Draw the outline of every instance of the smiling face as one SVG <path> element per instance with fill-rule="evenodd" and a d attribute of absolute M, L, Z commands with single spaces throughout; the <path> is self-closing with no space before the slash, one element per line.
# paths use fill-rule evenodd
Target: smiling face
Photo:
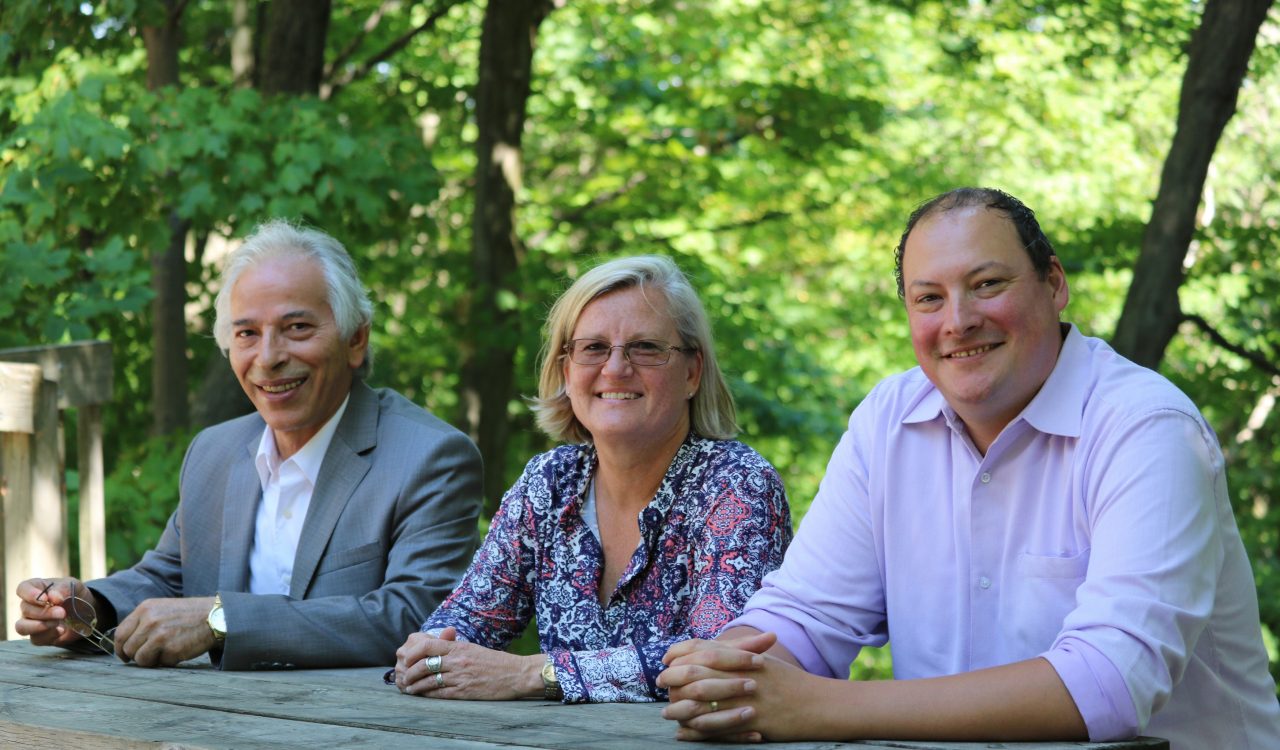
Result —
<path fill-rule="evenodd" d="M 606 450 L 622 448 L 645 451 L 669 448 L 682 442 L 690 427 L 689 396 L 697 391 L 703 362 L 699 352 L 675 352 L 664 366 L 637 367 L 625 360 L 622 347 L 611 350 L 608 361 L 598 365 L 579 365 L 566 356 L 563 360 L 566 389 L 575 417 L 591 435 L 597 447 Z M 583 308 L 570 338 L 596 338 L 617 345 L 641 339 L 654 340 L 677 346 L 685 346 L 660 294 L 650 291 L 648 300 L 639 288 L 633 287 L 610 292 L 597 298 Z"/>
<path fill-rule="evenodd" d="M 234 371 L 245 392 L 272 431 L 282 459 L 298 451 L 334 415 L 349 392 L 356 369 L 363 361 L 367 344 L 367 328 L 360 329 L 349 339 L 343 339 L 328 301 L 327 287 L 320 264 L 297 254 L 268 258 L 242 272 L 231 291 L 229 309 L 233 333 L 228 355 Z"/>
<path fill-rule="evenodd" d="M 966 425 L 975 444 L 983 452 L 1007 424 L 1031 401 L 1052 371 L 1063 340 L 1058 317 L 1070 298 L 1064 272 L 1056 256 L 1045 279 L 1040 279 L 1012 224 L 1002 213 L 982 207 L 967 207 L 943 211 L 924 218 L 912 231 L 906 242 L 902 263 L 905 298 L 914 351 L 921 368 Z"/>

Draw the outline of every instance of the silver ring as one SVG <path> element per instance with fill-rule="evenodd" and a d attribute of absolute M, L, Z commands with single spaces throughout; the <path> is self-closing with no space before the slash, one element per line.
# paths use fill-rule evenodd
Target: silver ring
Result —
<path fill-rule="evenodd" d="M 719 710 L 718 701 L 713 700 L 708 703 L 710 712 L 715 712 Z"/>
<path fill-rule="evenodd" d="M 425 664 L 428 671 L 434 674 L 439 674 L 442 670 L 442 655 L 435 655 L 427 657 Z"/>
<path fill-rule="evenodd" d="M 443 674 L 436 672 L 435 675 L 435 684 L 436 688 L 443 688 L 445 685 Z"/>

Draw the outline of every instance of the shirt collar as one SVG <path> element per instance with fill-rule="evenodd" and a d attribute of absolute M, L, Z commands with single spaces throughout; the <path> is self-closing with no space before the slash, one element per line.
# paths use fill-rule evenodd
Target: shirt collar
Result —
<path fill-rule="evenodd" d="M 916 367 L 909 371 L 909 375 L 917 377 L 920 382 L 920 386 L 914 397 L 915 403 L 907 409 L 902 420 L 906 424 L 929 422 L 942 415 L 950 422 L 954 416 L 954 412 L 947 403 L 941 393 L 923 373 L 920 367 Z"/>
<path fill-rule="evenodd" d="M 1053 370 L 1037 394 L 1017 418 L 1024 420 L 1039 432 L 1077 438 L 1080 434 L 1083 406 L 1087 395 L 1090 354 L 1084 337 L 1073 324 L 1064 324 L 1069 328 Z M 922 383 L 914 404 L 906 410 L 902 423 L 907 424 L 928 422 L 942 415 L 954 430 L 960 423 L 958 418 L 941 393 L 917 367 L 913 372 L 918 372 Z"/>
<path fill-rule="evenodd" d="M 1074 325 L 1066 324 L 1068 331 L 1053 370 L 1037 394 L 1019 416 L 1032 427 L 1043 433 L 1072 437 L 1080 437 L 1084 406 L 1090 381 L 1091 356 L 1085 338 Z"/>
<path fill-rule="evenodd" d="M 284 463 L 293 462 L 314 487 L 325 455 L 344 414 L 350 399 L 349 394 L 334 414 L 316 434 L 300 449 L 288 459 L 281 461 L 273 433 L 269 425 L 264 428 L 255 458 L 255 464 L 261 483 L 264 487 L 272 477 L 277 474 Z"/>

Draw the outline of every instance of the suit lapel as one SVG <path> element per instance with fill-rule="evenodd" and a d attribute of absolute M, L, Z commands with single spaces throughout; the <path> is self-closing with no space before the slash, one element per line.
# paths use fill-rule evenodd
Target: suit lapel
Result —
<path fill-rule="evenodd" d="M 339 518 L 351 497 L 369 470 L 371 463 L 363 454 L 375 447 L 379 414 L 377 394 L 360 380 L 353 383 L 347 410 L 338 426 L 321 466 L 296 553 L 290 587 L 290 595 L 297 599 L 304 598 L 320 561 L 332 537 Z"/>
<path fill-rule="evenodd" d="M 235 591 L 248 591 L 249 568 L 248 563 L 255 531 L 255 523 L 257 508 L 261 495 L 261 484 L 254 462 L 259 442 L 251 436 L 256 435 L 260 438 L 265 424 L 259 420 L 254 423 L 257 427 L 245 437 L 245 454 L 229 467 L 223 509 L 223 546 L 217 582 L 218 590 Z"/>

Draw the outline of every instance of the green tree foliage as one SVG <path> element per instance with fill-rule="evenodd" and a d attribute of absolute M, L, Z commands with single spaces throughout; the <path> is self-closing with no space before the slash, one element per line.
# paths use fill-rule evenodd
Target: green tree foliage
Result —
<path fill-rule="evenodd" d="M 55 343 L 98 335 L 117 341 L 118 379 L 132 395 L 118 401 L 116 433 L 136 436 L 145 419 L 149 356 L 146 346 L 149 256 L 163 248 L 169 238 L 165 212 L 170 204 L 202 233 L 240 234 L 268 216 L 292 217 L 323 226 L 357 246 L 398 240 L 413 208 L 434 200 L 438 185 L 428 152 L 411 118 L 351 111 L 309 98 L 263 97 L 254 90 L 229 87 L 227 71 L 201 69 L 209 84 L 147 92 L 143 58 L 137 41 L 114 56 L 89 56 L 75 46 L 62 47 L 33 74 L 0 79 L 0 164 L 4 168 L 0 202 L 1 265 L 7 277 L 24 281 L 0 290 L 0 312 L 8 324 L 0 335 L 0 346 L 34 342 Z M 215 290 L 208 287 L 214 269 L 202 265 L 197 247 L 190 288 L 194 302 L 208 310 Z M 205 339 L 191 353 L 199 362 L 211 355 Z M 191 321 L 198 332 L 208 334 L 207 315 Z"/>
<path fill-rule="evenodd" d="M 512 479 L 532 453 L 547 448 L 520 397 L 535 393 L 541 322 L 559 290 L 597 260 L 642 252 L 668 253 L 689 272 L 711 312 L 723 364 L 740 407 L 743 437 L 779 467 L 798 519 L 807 508 L 849 412 L 880 378 L 915 364 L 891 266 L 902 221 L 917 202 L 960 183 L 1001 186 L 1035 206 L 1068 271 L 1073 293 L 1067 317 L 1095 336 L 1114 330 L 1172 135 L 1185 54 L 1203 4 L 1181 0 L 974 0 L 788 0 L 580 0 L 557 5 L 538 30 L 517 208 L 519 283 L 494 302 L 517 313 L 512 327 L 482 333 L 515 349 L 516 396 L 508 405 L 513 435 L 505 455 L 486 455 Z M 167 242 L 166 206 L 193 222 L 193 237 L 234 238 L 268 215 L 300 217 L 342 238 L 356 256 L 376 304 L 377 379 L 461 425 L 466 421 L 459 393 L 463 319 L 472 285 L 469 257 L 475 163 L 475 97 L 483 3 L 356 0 L 334 5 L 320 97 L 267 97 L 235 85 L 230 65 L 231 15 L 226 3 L 190 1 L 183 16 L 182 87 L 148 94 L 138 25 L 154 4 L 113 0 L 83 11 L 80 3 L 26 3 L 0 30 L 0 269 L 9 283 L 0 286 L 0 345 L 47 343 L 89 336 L 112 338 L 119 370 L 109 432 L 129 450 L 110 456 L 112 527 L 172 505 L 180 452 L 144 449 L 149 372 L 147 260 Z M 1280 631 L 1280 547 L 1277 502 L 1280 267 L 1273 251 L 1280 230 L 1277 35 L 1274 17 L 1260 37 L 1239 107 L 1215 156 L 1181 305 L 1207 325 L 1185 322 L 1160 367 L 1202 407 L 1223 442 L 1238 519 L 1258 575 L 1264 624 Z M 208 336 L 216 257 L 193 240 L 188 288 L 193 371 L 215 354 Z"/>

